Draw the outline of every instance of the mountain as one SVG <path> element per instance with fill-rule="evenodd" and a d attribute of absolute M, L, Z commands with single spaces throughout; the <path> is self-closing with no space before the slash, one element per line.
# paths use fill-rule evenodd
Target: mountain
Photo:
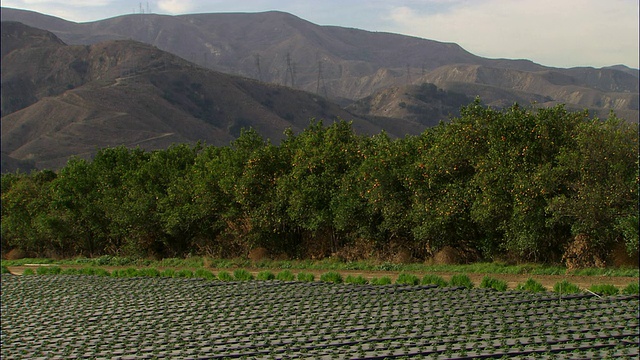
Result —
<path fill-rule="evenodd" d="M 354 130 L 364 134 L 377 134 L 384 128 L 395 137 L 417 132 L 425 128 L 409 121 L 395 120 L 392 126 L 378 120 L 377 124 L 355 115 L 315 94 L 202 68 L 152 46 L 129 40 L 107 41 L 85 46 L 68 46 L 53 34 L 15 22 L 2 22 L 2 167 L 4 172 L 28 168 L 60 168 L 73 155 L 88 157 L 101 147 L 123 145 L 148 149 L 162 149 L 173 143 L 190 143 L 201 141 L 211 145 L 225 145 L 238 136 L 242 127 L 252 127 L 265 137 L 277 141 L 282 138 L 285 129 L 290 128 L 296 133 L 304 129 L 312 118 L 331 122 L 338 118 L 353 121 Z"/>
<path fill-rule="evenodd" d="M 498 106 L 510 105 L 515 101 L 527 104 L 534 102 L 539 106 L 562 103 L 573 109 L 588 109 L 605 116 L 612 110 L 631 121 L 638 121 L 638 70 L 619 65 L 599 69 L 589 68 L 560 69 L 542 66 L 527 60 L 487 59 L 469 53 L 458 45 L 396 34 L 373 32 L 333 26 L 320 26 L 283 12 L 201 14 L 173 16 L 149 14 L 133 14 L 87 23 L 76 23 L 32 12 L 2 8 L 2 20 L 18 21 L 53 32 L 68 44 L 91 44 L 108 39 L 131 39 L 150 44 L 207 68 L 318 93 L 344 105 L 372 95 L 378 90 L 412 84 L 432 83 L 445 90 L 483 99 L 486 103 Z"/>

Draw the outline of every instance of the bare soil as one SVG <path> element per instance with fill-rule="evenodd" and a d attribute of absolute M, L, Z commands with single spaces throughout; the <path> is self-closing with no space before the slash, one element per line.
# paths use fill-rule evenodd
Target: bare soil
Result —
<path fill-rule="evenodd" d="M 487 275 L 500 280 L 506 281 L 510 289 L 515 289 L 517 285 L 523 283 L 530 277 L 541 283 L 544 287 L 550 290 L 558 282 L 565 280 L 578 286 L 585 289 L 595 284 L 611 284 L 617 287 L 622 288 L 631 283 L 638 283 L 640 279 L 636 277 L 593 276 L 559 275 L 539 275 L 517 274 L 493 274 L 467 273 L 472 282 L 477 286 L 481 283 L 482 278 Z M 320 277 L 320 275 L 329 271 L 335 271 L 340 273 L 344 277 L 350 275 L 357 276 L 361 275 L 366 279 L 378 278 L 386 276 L 395 281 L 400 272 L 389 271 L 327 270 L 293 269 L 289 270 L 294 274 L 301 272 L 313 273 L 317 281 Z M 35 270 L 40 266 L 50 266 L 48 265 L 35 265 L 14 266 L 7 267 L 12 274 L 18 275 L 22 275 L 25 269 L 29 268 Z M 447 281 L 457 273 L 449 272 L 430 272 L 428 273 L 440 276 Z M 255 276 L 262 271 L 270 271 L 276 274 L 281 270 L 275 269 L 255 269 L 248 268 L 247 270 Z M 215 273 L 222 271 L 226 271 L 231 272 L 236 269 L 207 269 Z M 116 269 L 127 268 L 125 267 L 101 267 L 111 272 Z M 82 266 L 66 265 L 60 265 L 61 268 L 79 268 Z M 416 276 L 421 277 L 427 273 L 411 272 Z"/>

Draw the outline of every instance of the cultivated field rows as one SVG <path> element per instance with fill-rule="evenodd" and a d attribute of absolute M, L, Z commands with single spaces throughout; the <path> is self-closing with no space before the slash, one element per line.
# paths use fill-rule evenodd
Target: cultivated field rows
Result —
<path fill-rule="evenodd" d="M 162 278 L 119 278 L 63 275 L 51 276 L 22 276 L 2 275 L 2 300 L 1 359 L 75 358 L 122 359 L 312 358 L 341 359 L 427 358 L 497 358 L 504 357 L 576 358 L 638 357 L 639 329 L 637 295 L 599 297 L 589 294 L 559 295 L 554 293 L 500 292 L 488 289 L 440 288 L 434 286 L 370 285 L 268 281 L 221 282 L 196 279 Z"/>

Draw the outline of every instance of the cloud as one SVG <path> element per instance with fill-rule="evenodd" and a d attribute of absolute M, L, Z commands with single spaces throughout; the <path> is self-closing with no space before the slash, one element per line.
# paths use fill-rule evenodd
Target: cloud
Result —
<path fill-rule="evenodd" d="M 484 0 L 471 2 L 455 1 L 437 1 L 441 9 L 435 12 L 416 6 L 405 6 L 392 9 L 389 16 L 398 32 L 409 34 L 440 41 L 455 42 L 475 54 L 488 57 L 525 58 L 547 65 L 566 67 L 587 65 L 604 66 L 623 63 L 629 66 L 638 67 L 638 3 L 634 0 L 611 0 L 607 1 L 591 0 L 521 0 L 515 1 Z"/>
<path fill-rule="evenodd" d="M 172 14 L 182 14 L 190 12 L 194 7 L 193 1 L 189 0 L 158 0 L 157 7 L 162 11 Z"/>

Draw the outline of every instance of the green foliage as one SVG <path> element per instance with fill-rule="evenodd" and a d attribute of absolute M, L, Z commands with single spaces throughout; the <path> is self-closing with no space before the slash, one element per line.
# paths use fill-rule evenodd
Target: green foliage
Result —
<path fill-rule="evenodd" d="M 499 291 L 506 291 L 508 286 L 507 287 L 507 282 L 502 280 L 487 276 L 484 276 L 481 281 L 480 285 L 478 286 L 481 288 L 486 288 L 493 289 Z"/>
<path fill-rule="evenodd" d="M 0 267 L 0 274 L 11 274 L 11 273 L 7 267 L 8 266 L 3 265 L 1 266 Z"/>
<path fill-rule="evenodd" d="M 227 282 L 232 281 L 234 281 L 234 279 L 232 275 L 229 272 L 225 271 L 220 271 L 217 276 L 219 280 Z"/>
<path fill-rule="evenodd" d="M 254 280 L 254 276 L 248 271 L 244 269 L 238 269 L 234 270 L 233 275 L 234 279 L 238 281 L 247 281 Z"/>
<path fill-rule="evenodd" d="M 569 282 L 566 279 L 561 281 L 554 284 L 553 291 L 560 294 L 569 294 L 578 293 L 582 291 L 579 286 L 576 285 Z"/>
<path fill-rule="evenodd" d="M 517 285 L 516 290 L 523 291 L 534 292 L 532 293 L 539 292 L 545 292 L 546 290 L 542 284 L 536 281 L 532 278 L 528 278 L 525 283 L 519 284 Z"/>
<path fill-rule="evenodd" d="M 344 280 L 345 283 L 361 285 L 367 284 L 369 282 L 361 275 L 356 276 L 350 275 L 348 275 Z"/>
<path fill-rule="evenodd" d="M 78 273 L 82 275 L 99 276 L 111 276 L 111 274 L 106 269 L 91 267 L 86 267 L 88 268 L 83 268 L 79 269 Z"/>
<path fill-rule="evenodd" d="M 257 274 L 257 280 L 272 280 L 276 279 L 276 277 L 272 272 L 268 271 L 262 271 Z"/>
<path fill-rule="evenodd" d="M 139 276 L 146 277 L 161 277 L 162 275 L 160 271 L 158 269 L 154 268 L 140 268 L 142 269 L 138 269 L 138 272 Z"/>
<path fill-rule="evenodd" d="M 276 279 L 282 281 L 293 281 L 295 280 L 295 276 L 291 271 L 287 270 L 283 270 L 277 274 Z"/>
<path fill-rule="evenodd" d="M 35 275 L 35 271 L 34 273 L 33 269 L 28 268 L 23 271 L 23 275 L 29 276 L 30 275 Z"/>
<path fill-rule="evenodd" d="M 216 279 L 215 275 L 211 272 L 207 270 L 203 269 L 196 269 L 193 274 L 195 278 L 199 278 L 208 280 L 212 280 Z"/>
<path fill-rule="evenodd" d="M 468 275 L 464 274 L 456 274 L 451 277 L 449 284 L 451 286 L 456 286 L 468 288 L 473 288 L 474 286 L 473 282 L 471 280 Z"/>
<path fill-rule="evenodd" d="M 445 287 L 447 286 L 447 282 L 441 277 L 437 275 L 431 274 L 427 274 L 422 278 L 421 283 L 423 285 L 435 285 L 439 287 Z"/>
<path fill-rule="evenodd" d="M 622 291 L 622 294 L 629 295 L 636 295 L 640 294 L 640 287 L 638 283 L 638 282 L 628 284 Z"/>
<path fill-rule="evenodd" d="M 606 296 L 615 295 L 619 294 L 620 290 L 615 286 L 611 284 L 595 284 L 591 286 L 590 286 L 589 290 L 594 293 Z"/>
<path fill-rule="evenodd" d="M 111 276 L 113 277 L 120 278 L 118 277 L 125 278 L 137 277 L 141 276 L 139 272 L 136 268 L 127 268 L 123 269 L 116 269 L 111 272 Z"/>
<path fill-rule="evenodd" d="M 413 285 L 417 285 L 420 283 L 420 279 L 415 275 L 406 273 L 400 273 L 397 278 L 396 280 L 396 284 Z"/>
<path fill-rule="evenodd" d="M 322 273 L 320 277 L 320 281 L 326 282 L 339 283 L 343 283 L 343 278 L 341 274 L 337 272 L 335 272 L 329 271 L 331 272 Z"/>
<path fill-rule="evenodd" d="M 57 275 L 61 273 L 62 269 L 58 266 L 41 266 L 36 269 L 36 274 L 39 275 Z"/>
<path fill-rule="evenodd" d="M 301 282 L 313 282 L 315 279 L 314 275 L 311 273 L 299 272 L 297 275 L 297 280 Z"/>
<path fill-rule="evenodd" d="M 375 285 L 388 285 L 392 284 L 392 281 L 390 277 L 384 276 L 383 277 L 377 278 L 373 278 L 370 280 L 370 284 Z"/>
<path fill-rule="evenodd" d="M 180 278 L 193 278 L 194 276 L 194 272 L 188 269 L 182 269 L 177 271 L 176 271 L 173 276 L 173 277 Z"/>
<path fill-rule="evenodd" d="M 162 277 L 170 277 L 168 278 L 174 277 L 175 273 L 175 270 L 171 268 L 167 268 L 162 271 L 160 275 Z"/>

